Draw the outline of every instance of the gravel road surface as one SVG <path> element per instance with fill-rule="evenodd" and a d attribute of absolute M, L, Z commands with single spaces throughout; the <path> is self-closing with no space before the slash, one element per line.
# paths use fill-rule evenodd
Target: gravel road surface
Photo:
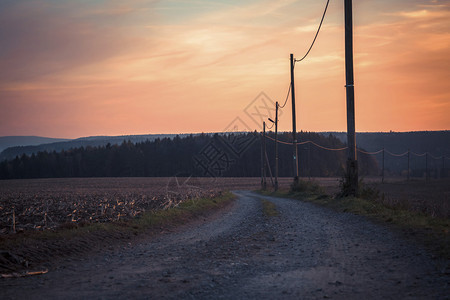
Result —
<path fill-rule="evenodd" d="M 435 259 L 429 253 L 380 225 L 374 224 L 361 217 L 340 213 L 295 200 L 263 196 L 248 191 L 237 191 L 238 198 L 232 207 L 209 219 L 186 226 L 177 231 L 134 243 L 80 259 L 68 260 L 45 275 L 11 279 L 0 279 L 0 298 L 5 299 L 161 299 L 395 299 L 450 299 L 450 276 L 445 266 L 449 264 Z M 265 199 L 276 205 L 279 215 L 271 217 L 263 215 L 261 199 Z"/>

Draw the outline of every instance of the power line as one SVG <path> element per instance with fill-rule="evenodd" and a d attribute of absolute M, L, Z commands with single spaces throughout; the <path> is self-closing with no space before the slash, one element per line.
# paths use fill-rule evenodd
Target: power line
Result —
<path fill-rule="evenodd" d="M 297 59 L 294 60 L 294 64 L 296 62 L 299 62 L 303 60 L 307 57 L 311 50 L 314 45 L 315 42 L 320 31 L 324 18 L 326 14 L 329 3 L 329 0 L 327 0 L 327 2 L 324 11 L 323 15 L 318 28 L 315 36 L 307 52 L 302 58 L 297 60 Z"/>
<path fill-rule="evenodd" d="M 426 155 L 426 153 L 420 154 L 416 153 L 411 151 L 410 153 L 418 157 L 421 157 Z"/>
<path fill-rule="evenodd" d="M 437 157 L 433 156 L 430 152 L 429 155 L 429 156 L 434 159 L 437 160 L 439 160 L 443 158 L 443 156 Z"/>
<path fill-rule="evenodd" d="M 294 143 L 297 145 L 302 145 L 310 143 L 316 146 L 325 150 L 334 151 L 341 151 L 347 149 L 347 147 L 339 148 L 328 148 L 320 145 L 312 141 L 303 141 L 305 142 L 300 142 Z M 276 140 L 273 138 L 269 136 L 265 136 L 269 139 L 278 143 L 289 145 L 290 145 L 294 144 L 292 142 L 287 142 L 277 139 L 279 140 Z"/>
<path fill-rule="evenodd" d="M 380 153 L 384 151 L 383 149 L 382 149 L 378 151 L 373 152 L 369 152 L 359 149 L 357 149 L 358 152 L 369 155 L 375 155 Z"/>
<path fill-rule="evenodd" d="M 266 136 L 266 138 L 267 138 L 278 143 L 289 145 L 292 145 L 292 142 L 285 142 L 280 140 L 276 140 L 273 138 L 269 136 Z"/>
<path fill-rule="evenodd" d="M 330 151 L 340 151 L 348 149 L 348 147 L 338 148 L 329 148 L 319 145 L 314 142 L 310 141 L 307 141 L 310 143 L 322 149 Z"/>
<path fill-rule="evenodd" d="M 395 157 L 402 157 L 408 154 L 408 152 L 413 155 L 420 157 L 422 157 L 428 154 L 430 157 L 436 160 L 443 159 L 449 159 L 450 161 L 450 157 L 444 156 L 446 155 L 441 155 L 440 157 L 436 157 L 431 154 L 427 152 L 423 153 L 417 153 L 410 151 L 405 152 L 400 154 L 393 153 L 385 149 L 383 149 L 373 152 L 368 152 L 361 149 L 357 149 L 358 152 L 363 153 L 369 155 L 376 155 L 384 151 L 388 154 L 389 154 Z M 348 147 L 336 148 L 330 148 L 322 146 L 312 141 L 306 141 L 302 142 L 296 142 L 295 144 L 297 145 L 312 144 L 319 148 L 330 151 L 340 151 L 348 149 Z M 292 142 L 288 142 L 280 140 L 276 140 L 270 136 L 266 136 L 266 138 L 278 143 L 287 145 L 291 145 L 294 143 Z M 272 122 L 272 127 L 270 127 L 271 129 L 274 125 Z"/>
<path fill-rule="evenodd" d="M 386 152 L 387 153 L 391 155 L 391 156 L 400 157 L 404 156 L 408 154 L 408 151 L 405 152 L 401 154 L 396 154 L 391 152 L 387 150 L 385 150 Z M 415 154 L 412 152 L 411 152 L 411 153 Z M 425 155 L 424 153 L 423 155 Z"/>
<path fill-rule="evenodd" d="M 291 90 L 291 84 L 289 84 L 289 87 L 288 92 L 286 97 L 285 102 L 282 106 L 278 105 L 278 107 L 282 109 L 283 108 L 284 108 L 286 104 L 290 94 Z"/>

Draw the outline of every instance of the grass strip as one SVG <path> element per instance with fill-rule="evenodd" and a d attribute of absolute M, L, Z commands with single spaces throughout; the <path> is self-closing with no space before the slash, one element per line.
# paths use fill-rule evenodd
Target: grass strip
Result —
<path fill-rule="evenodd" d="M 174 226 L 185 224 L 187 221 L 206 214 L 206 213 L 224 206 L 234 200 L 236 196 L 230 192 L 224 192 L 221 196 L 211 199 L 207 198 L 195 199 L 183 202 L 178 206 L 170 209 L 157 211 L 152 213 L 144 214 L 142 217 L 131 220 L 133 229 L 134 228 L 142 230 L 146 230 L 149 228 L 165 226 Z"/>
<path fill-rule="evenodd" d="M 261 199 L 263 212 L 264 215 L 269 218 L 270 217 L 275 217 L 279 215 L 279 213 L 277 209 L 276 208 L 275 204 L 265 199 Z"/>

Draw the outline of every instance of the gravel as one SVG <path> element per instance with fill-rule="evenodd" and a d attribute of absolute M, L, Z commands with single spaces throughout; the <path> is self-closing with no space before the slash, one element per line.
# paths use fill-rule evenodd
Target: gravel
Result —
<path fill-rule="evenodd" d="M 79 259 L 69 259 L 45 275 L 22 278 L 0 280 L 0 289 L 4 299 L 42 298 L 137 299 L 159 298 L 172 299 L 339 299 L 450 299 L 450 275 L 448 269 L 448 261 L 442 261 L 383 226 L 372 223 L 361 217 L 337 212 L 295 200 L 263 196 L 248 191 L 237 191 L 238 198 L 232 207 L 213 217 L 185 226 L 176 232 L 167 233 L 151 239 L 135 241 L 123 247 L 107 249 L 102 253 Z M 280 216 L 268 217 L 263 215 L 261 202 L 262 198 L 274 203 Z"/>

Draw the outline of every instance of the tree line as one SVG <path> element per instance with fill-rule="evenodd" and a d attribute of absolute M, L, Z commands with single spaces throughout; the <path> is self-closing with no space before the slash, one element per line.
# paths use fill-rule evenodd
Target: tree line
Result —
<path fill-rule="evenodd" d="M 43 178 L 76 177 L 151 177 L 196 176 L 257 177 L 261 175 L 261 134 L 254 132 L 249 133 L 215 134 L 191 135 L 184 137 L 165 138 L 135 143 L 124 140 L 122 144 L 91 147 L 79 147 L 68 150 L 48 152 L 44 151 L 27 155 L 16 156 L 15 159 L 0 161 L 0 179 Z M 346 151 L 328 151 L 317 147 L 311 144 L 298 145 L 300 176 L 342 176 L 346 163 Z M 293 145 L 279 144 L 279 176 L 293 176 Z M 341 141 L 331 135 L 327 136 L 309 132 L 299 132 L 299 141 L 305 141 L 309 140 L 328 148 L 341 148 L 345 146 Z M 379 172 L 377 162 L 371 157 L 362 157 L 359 161 L 360 170 L 361 174 L 375 174 Z M 267 154 L 272 170 L 274 170 L 275 143 L 271 140 L 266 139 Z M 278 134 L 279 139 L 288 142 L 292 140 L 292 134 L 287 132 Z M 273 133 L 269 131 L 268 136 L 274 137 Z"/>

